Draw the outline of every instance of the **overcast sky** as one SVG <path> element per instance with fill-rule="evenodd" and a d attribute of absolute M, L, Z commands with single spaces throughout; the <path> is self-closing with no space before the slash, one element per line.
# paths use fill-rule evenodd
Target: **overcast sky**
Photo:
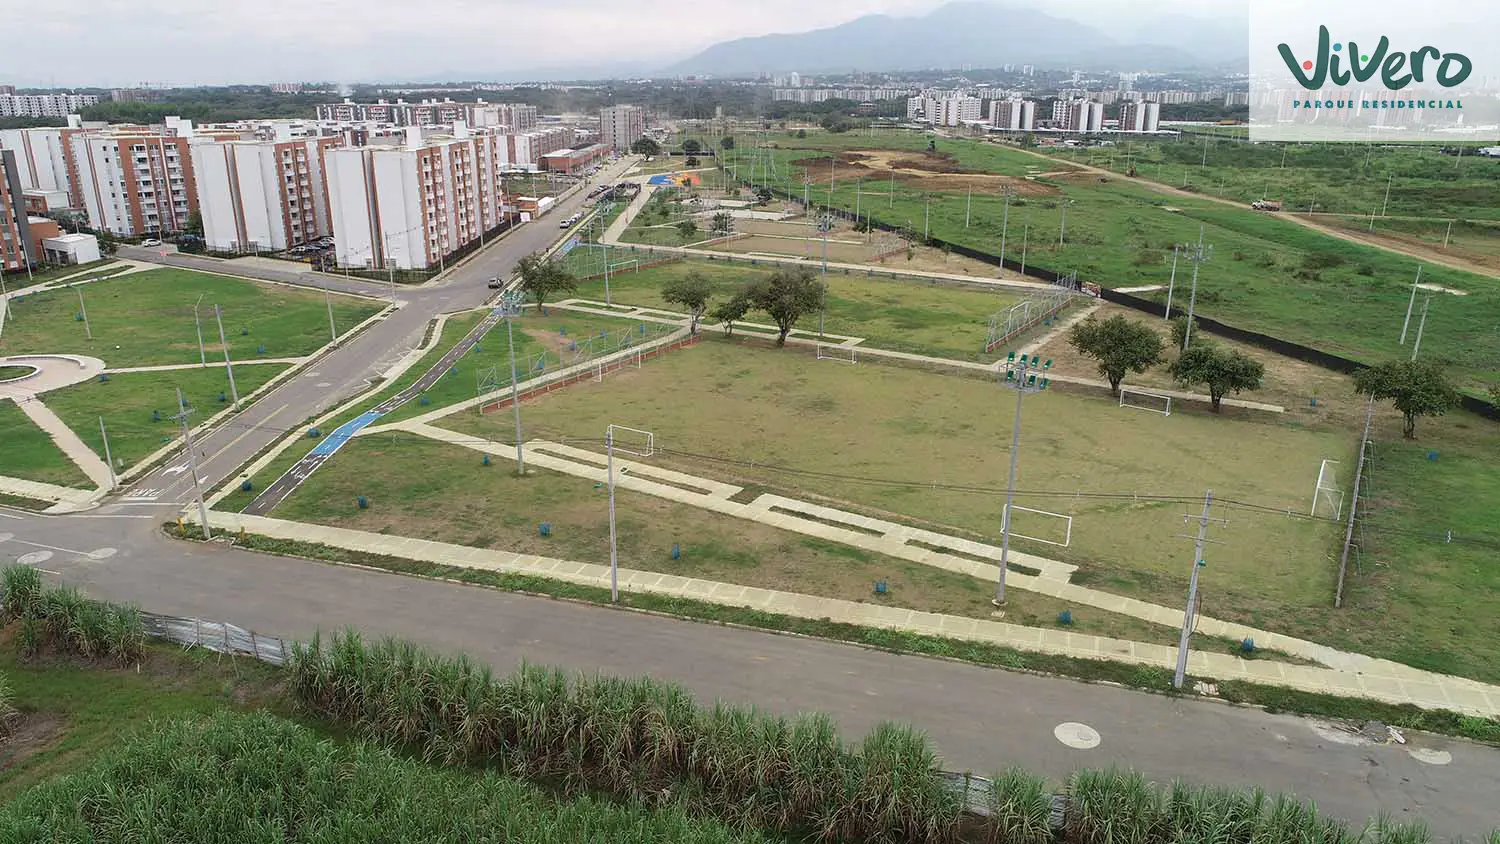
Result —
<path fill-rule="evenodd" d="M 524 79 L 532 68 L 541 76 L 554 67 L 593 67 L 641 61 L 645 70 L 674 61 L 718 41 L 773 32 L 793 32 L 838 24 L 868 13 L 919 14 L 941 5 L 941 0 L 700 0 L 686 4 L 678 0 L 46 0 L 0 0 L 0 19 L 15 27 L 0 54 L 0 84 L 128 86 L 144 82 L 173 84 L 318 80 L 345 82 L 461 76 Z M 1246 0 L 1011 0 L 1085 21 L 1111 32 L 1133 29 L 1154 17 L 1184 12 L 1205 16 L 1244 8 Z"/>

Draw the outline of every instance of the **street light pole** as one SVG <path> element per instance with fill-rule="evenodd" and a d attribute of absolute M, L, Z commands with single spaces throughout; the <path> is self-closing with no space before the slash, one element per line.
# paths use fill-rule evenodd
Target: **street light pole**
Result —
<path fill-rule="evenodd" d="M 1014 194 L 1014 189 L 1007 187 L 1003 191 L 1004 199 L 1004 203 L 1002 227 L 1002 240 L 1000 254 L 1002 269 L 1003 271 L 1004 260 L 1006 252 L 1006 241 L 1008 230 L 1008 209 L 1010 201 Z"/>
<path fill-rule="evenodd" d="M 972 186 L 969 186 L 966 193 L 966 208 L 965 227 L 966 229 L 970 227 L 972 196 Z"/>
<path fill-rule="evenodd" d="M 85 324 L 87 339 L 92 340 L 91 326 L 88 317 L 83 295 L 83 291 L 81 289 L 77 290 L 80 305 L 80 312 Z"/>
<path fill-rule="evenodd" d="M 195 326 L 200 353 L 200 366 L 206 369 L 206 355 L 202 335 L 200 314 L 199 310 L 204 293 L 200 295 L 194 306 L 195 322 Z"/>
<path fill-rule="evenodd" d="M 238 396 L 233 373 L 229 347 L 225 335 L 222 324 L 221 309 L 216 303 L 215 308 L 215 315 L 224 355 L 226 370 L 233 400 L 233 407 L 237 409 L 238 401 Z"/>
<path fill-rule="evenodd" d="M 524 476 L 524 458 L 522 438 L 522 430 L 517 373 L 513 335 L 513 321 L 522 311 L 522 295 L 517 291 L 508 291 L 502 295 L 500 308 L 502 316 L 506 320 L 509 355 L 512 384 L 512 401 L 515 425 L 517 471 L 519 475 Z"/>
<path fill-rule="evenodd" d="M 615 508 L 615 474 L 613 468 L 613 425 L 606 428 L 608 499 L 609 527 L 610 535 L 611 603 L 618 603 L 618 569 L 617 536 Z"/>
<path fill-rule="evenodd" d="M 1011 440 L 1009 474 L 1005 504 L 1002 516 L 1002 539 L 999 577 L 997 583 L 996 597 L 991 601 L 995 607 L 1004 607 L 1006 600 L 1006 576 L 1008 564 L 1008 552 L 1011 533 L 1011 516 L 1015 491 L 1022 417 L 1022 406 L 1024 395 L 1045 390 L 1049 384 L 1045 373 L 1050 369 L 1052 362 L 1049 358 L 1044 364 L 1039 364 L 1039 356 L 1033 355 L 1029 361 L 1024 354 L 1017 360 L 1015 353 L 1011 351 L 1006 364 L 1005 375 L 1000 384 L 1016 392 L 1016 408 Z M 1036 372 L 1039 368 L 1043 374 L 1039 381 Z"/>
<path fill-rule="evenodd" d="M 1170 321 L 1170 315 L 1174 289 L 1175 287 L 1175 277 L 1181 244 L 1174 244 L 1174 254 L 1169 282 L 1169 289 L 1164 316 L 1164 320 Z"/>

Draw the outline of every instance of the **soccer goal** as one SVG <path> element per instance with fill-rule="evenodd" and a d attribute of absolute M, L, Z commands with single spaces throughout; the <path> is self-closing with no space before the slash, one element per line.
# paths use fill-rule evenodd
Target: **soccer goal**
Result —
<path fill-rule="evenodd" d="M 1073 516 L 1020 506 L 1011 504 L 1006 520 L 1011 536 L 1050 545 L 1061 547 L 1070 547 Z M 1050 538 L 1020 532 L 1026 530 L 1039 534 L 1046 532 L 1051 534 Z M 1041 526 L 1049 522 L 1055 526 L 1051 531 L 1047 530 Z M 1017 514 L 1030 514 L 1017 517 Z"/>
<path fill-rule="evenodd" d="M 652 432 L 611 424 L 607 428 L 607 444 L 616 451 L 640 457 L 651 457 L 654 453 L 654 436 Z"/>
<path fill-rule="evenodd" d="M 816 346 L 816 356 L 818 360 L 831 360 L 844 363 L 853 364 L 858 364 L 857 347 L 844 345 L 834 345 L 819 343 Z"/>
<path fill-rule="evenodd" d="M 1165 417 L 1171 415 L 1172 399 L 1171 395 L 1121 386 L 1119 406 L 1123 408 L 1127 407 L 1160 414 Z"/>
<path fill-rule="evenodd" d="M 1315 488 L 1310 515 L 1317 518 L 1321 513 L 1324 517 L 1336 521 L 1341 518 L 1344 493 L 1337 485 L 1336 470 L 1337 460 L 1324 459 L 1321 463 Z"/>
<path fill-rule="evenodd" d="M 609 372 L 627 368 L 641 369 L 644 357 L 641 350 L 637 349 L 633 353 L 610 360 L 601 360 L 595 363 L 593 369 L 593 380 L 601 383 L 605 375 Z"/>

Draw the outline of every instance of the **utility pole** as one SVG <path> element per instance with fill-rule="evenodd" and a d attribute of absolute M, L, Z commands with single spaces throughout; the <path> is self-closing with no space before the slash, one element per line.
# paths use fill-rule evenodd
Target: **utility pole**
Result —
<path fill-rule="evenodd" d="M 1443 248 L 1447 250 L 1450 238 L 1453 225 L 1453 220 L 1450 219 L 1446 230 Z"/>
<path fill-rule="evenodd" d="M 1175 277 L 1181 244 L 1174 244 L 1174 253 L 1170 278 L 1169 281 L 1169 289 L 1164 316 L 1164 320 L 1170 321 L 1170 315 L 1173 296 L 1175 285 Z"/>
<path fill-rule="evenodd" d="M 1400 345 L 1404 345 L 1412 313 L 1422 271 L 1422 267 L 1420 264 L 1412 288 L 1407 311 L 1402 331 L 1399 342 Z"/>
<path fill-rule="evenodd" d="M 1025 272 L 1027 248 L 1029 237 L 1029 221 L 1023 225 L 1023 251 L 1021 261 L 1020 273 L 1024 276 Z"/>
<path fill-rule="evenodd" d="M 613 424 L 606 428 L 608 503 L 610 540 L 611 596 L 611 603 L 618 603 L 618 569 L 617 534 L 615 508 L 615 474 L 613 468 Z"/>
<path fill-rule="evenodd" d="M 1415 362 L 1418 354 L 1431 300 L 1430 293 L 1425 299 L 1418 330 L 1415 340 L 1411 360 Z"/>
<path fill-rule="evenodd" d="M 930 242 L 930 206 L 931 198 L 929 193 L 926 198 L 924 217 L 924 242 Z"/>
<path fill-rule="evenodd" d="M 99 422 L 106 462 L 110 471 L 111 481 L 111 490 L 118 486 L 118 479 L 116 475 L 103 418 L 101 415 Z"/>
<path fill-rule="evenodd" d="M 893 207 L 895 183 L 894 178 L 894 170 L 892 170 L 890 177 L 890 185 L 888 193 L 888 209 L 894 208 Z"/>
<path fill-rule="evenodd" d="M 825 214 L 819 224 L 823 237 L 823 248 L 822 277 L 821 282 L 822 288 L 819 318 L 819 339 L 823 339 L 824 329 L 824 319 L 826 312 L 827 277 L 828 261 L 828 244 L 829 232 L 833 224 L 831 214 Z"/>
<path fill-rule="evenodd" d="M 1006 252 L 1006 241 L 1008 229 L 1008 209 L 1011 198 L 1015 195 L 1013 188 L 1007 187 L 1003 190 L 1004 201 L 1004 205 L 1002 227 L 1002 240 L 1000 254 L 1003 271 L 1004 260 Z"/>
<path fill-rule="evenodd" d="M 512 384 L 512 401 L 515 424 L 516 454 L 518 476 L 524 476 L 524 459 L 522 439 L 522 429 L 518 387 L 518 383 L 513 336 L 513 321 L 522 311 L 522 295 L 517 291 L 507 291 L 502 296 L 500 309 L 503 317 L 506 321 Z"/>
<path fill-rule="evenodd" d="M 999 383 L 1016 392 L 1016 410 L 1013 425 L 1007 493 L 1002 519 L 1002 540 L 999 578 L 995 597 L 991 603 L 997 607 L 1004 607 L 1006 600 L 1006 575 L 1008 564 L 1008 552 L 1011 533 L 1011 516 L 1015 490 L 1022 416 L 1022 401 L 1025 394 L 1040 392 L 1048 387 L 1049 379 L 1045 376 L 1052 363 L 1050 359 L 1039 365 L 1039 356 L 1033 355 L 1029 361 L 1023 353 L 1018 361 L 1015 352 L 1010 352 L 1006 365 L 1005 376 Z M 1039 381 L 1036 372 L 1039 369 L 1043 373 Z"/>
<path fill-rule="evenodd" d="M 92 340 L 92 335 L 91 328 L 87 313 L 82 290 L 78 289 L 77 291 L 80 304 L 80 310 L 85 326 L 87 339 Z"/>
<path fill-rule="evenodd" d="M 195 326 L 200 354 L 200 366 L 206 369 L 206 355 L 202 337 L 201 322 L 199 310 L 204 293 L 200 295 L 194 306 Z"/>
<path fill-rule="evenodd" d="M 1059 249 L 1063 246 L 1065 241 L 1066 221 L 1066 214 L 1068 206 L 1071 204 L 1072 200 L 1063 200 L 1062 205 L 1061 221 L 1059 243 Z"/>
<path fill-rule="evenodd" d="M 1212 245 L 1205 246 L 1203 239 L 1205 226 L 1200 224 L 1200 238 L 1198 244 L 1192 248 L 1186 257 L 1194 264 L 1186 329 L 1184 336 L 1183 352 L 1187 350 L 1190 339 L 1194 315 L 1196 292 L 1199 270 L 1202 263 L 1210 259 L 1212 252 Z"/>
<path fill-rule="evenodd" d="M 185 449 L 187 453 L 190 471 L 192 475 L 194 484 L 194 490 L 205 540 L 212 539 L 211 529 L 208 517 L 208 512 L 203 498 L 200 480 L 196 465 L 196 454 L 191 437 L 191 430 L 188 424 L 188 418 L 190 412 L 185 403 L 181 389 L 176 390 L 179 406 L 177 417 L 182 426 Z"/>
<path fill-rule="evenodd" d="M 1367 447 L 1373 418 L 1374 396 L 1372 395 L 1367 404 L 1367 411 L 1355 476 L 1346 528 L 1346 534 L 1342 550 L 1335 596 L 1335 608 L 1341 608 L 1344 584 L 1358 504 Z"/>
<path fill-rule="evenodd" d="M 331 338 L 332 342 L 337 342 L 338 338 L 335 320 L 331 303 L 331 295 L 326 287 L 325 290 L 325 303 L 327 307 Z"/>
<path fill-rule="evenodd" d="M 222 325 L 221 307 L 215 304 L 215 315 L 224 355 L 226 370 L 233 400 L 233 407 L 237 408 L 238 402 L 238 396 L 233 374 L 229 348 Z"/>
<path fill-rule="evenodd" d="M 1189 591 L 1179 643 L 1177 660 L 1173 683 L 1174 688 L 1181 689 L 1184 684 L 1190 638 L 1196 622 L 1198 593 L 1199 572 L 1206 564 L 1204 560 L 1204 544 L 1209 541 L 1206 535 L 1210 521 L 1224 523 L 1223 519 L 1211 519 L 1209 515 L 1212 501 L 1212 490 L 1206 492 L 1202 514 L 1198 518 L 1199 525 L 1195 543 L 1194 560 L 1190 578 Z M 1184 516 L 1185 521 L 1193 517 Z"/>
<path fill-rule="evenodd" d="M 965 227 L 966 229 L 970 227 L 972 200 L 972 186 L 969 186 L 966 193 L 966 206 Z"/>
<path fill-rule="evenodd" d="M 1381 210 L 1381 217 L 1387 216 L 1387 210 L 1394 173 L 1392 172 L 1388 177 L 1388 184 L 1386 190 L 1384 199 Z"/>

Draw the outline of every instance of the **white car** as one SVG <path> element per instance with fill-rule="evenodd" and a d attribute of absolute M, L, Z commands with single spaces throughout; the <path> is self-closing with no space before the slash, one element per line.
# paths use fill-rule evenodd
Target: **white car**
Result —
<path fill-rule="evenodd" d="M 141 241 L 140 246 L 146 248 L 155 247 L 159 247 L 163 245 L 161 240 L 157 239 L 148 239 Z"/>

